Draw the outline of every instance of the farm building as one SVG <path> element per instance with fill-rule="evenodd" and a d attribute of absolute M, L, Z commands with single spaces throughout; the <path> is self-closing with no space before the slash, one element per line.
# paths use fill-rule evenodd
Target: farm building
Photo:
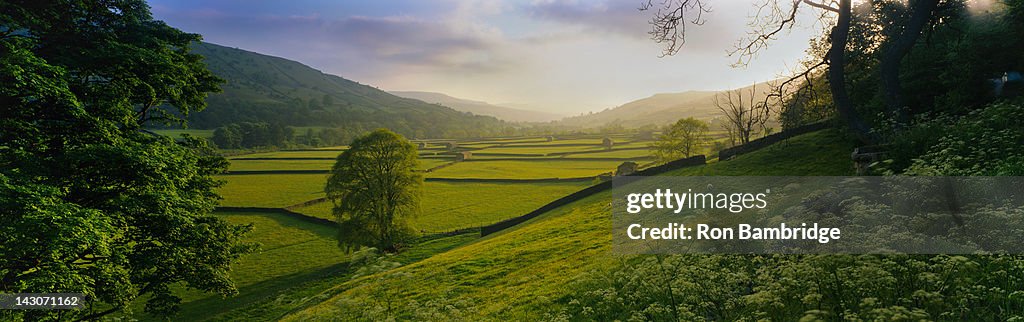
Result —
<path fill-rule="evenodd" d="M 445 142 L 444 145 L 448 150 L 453 150 L 457 148 L 458 148 L 458 143 L 453 141 L 448 141 L 450 142 Z"/>
<path fill-rule="evenodd" d="M 547 142 L 551 142 L 554 141 L 554 137 L 552 136 L 547 136 L 546 139 Z"/>
<path fill-rule="evenodd" d="M 418 142 L 417 145 L 418 149 L 425 149 L 426 147 L 427 146 L 425 142 Z"/>
<path fill-rule="evenodd" d="M 630 175 L 634 173 L 638 170 L 639 165 L 635 162 L 630 161 L 626 161 L 619 165 L 616 170 L 615 176 L 626 176 Z"/>
<path fill-rule="evenodd" d="M 613 147 L 614 143 L 612 139 L 607 137 L 604 137 L 602 141 L 602 146 L 606 148 L 606 149 L 610 149 Z"/>
<path fill-rule="evenodd" d="M 456 154 L 456 161 L 458 162 L 465 161 L 471 158 L 472 154 L 470 151 L 463 151 Z"/>

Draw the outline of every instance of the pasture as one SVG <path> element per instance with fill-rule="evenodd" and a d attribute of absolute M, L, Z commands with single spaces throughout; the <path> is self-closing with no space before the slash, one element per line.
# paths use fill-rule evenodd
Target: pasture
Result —
<path fill-rule="evenodd" d="M 503 160 L 493 161 L 485 160 L 462 162 L 428 173 L 428 177 L 451 178 L 478 178 L 501 179 L 525 179 L 593 177 L 604 173 L 613 172 L 621 162 L 617 161 L 587 160 L 578 160 L 556 161 L 534 160 Z"/>
<path fill-rule="evenodd" d="M 244 256 L 232 268 L 232 277 L 239 290 L 238 296 L 225 297 L 180 289 L 174 291 L 183 298 L 180 314 L 175 318 L 184 321 L 194 321 L 214 318 L 221 319 L 225 318 L 247 320 L 271 320 L 277 318 L 337 284 L 350 280 L 353 272 L 349 265 L 350 257 L 338 248 L 333 227 L 272 213 L 234 212 L 219 212 L 215 215 L 235 224 L 253 224 L 253 231 L 246 236 L 247 241 L 262 244 L 259 251 Z M 403 264 L 410 264 L 437 253 L 449 250 L 474 240 L 478 236 L 471 234 L 452 236 L 424 240 L 414 245 L 407 251 L 388 260 Z M 140 314 L 131 318 L 150 318 Z"/>
<path fill-rule="evenodd" d="M 474 154 L 468 161 L 454 162 L 454 155 L 436 142 L 421 150 L 421 159 L 420 171 L 446 165 L 423 175 L 432 180 L 457 179 L 474 179 L 468 182 L 430 181 L 424 182 L 419 215 L 411 219 L 411 225 L 425 236 L 401 253 L 388 259 L 405 265 L 435 256 L 466 244 L 475 245 L 479 235 L 472 233 L 443 237 L 435 233 L 482 226 L 527 213 L 549 202 L 589 186 L 594 181 L 514 182 L 519 179 L 592 177 L 613 171 L 622 161 L 587 159 L 614 158 L 644 158 L 650 153 L 646 150 L 615 150 L 625 147 L 646 147 L 648 142 L 631 142 L 629 136 L 616 136 L 616 149 L 606 150 L 600 145 L 603 135 L 548 141 L 542 137 L 509 138 L 459 142 L 458 151 L 471 150 Z M 233 267 L 232 275 L 239 287 L 239 295 L 227 298 L 185 290 L 175 290 L 184 295 L 181 320 L 220 319 L 274 320 L 345 291 L 337 287 L 352 281 L 353 268 L 348 265 L 349 257 L 337 248 L 334 226 L 277 213 L 219 211 L 216 215 L 233 223 L 252 224 L 255 230 L 245 238 L 263 245 L 259 252 L 245 256 Z M 333 220 L 330 202 L 313 202 L 301 207 L 295 206 L 321 198 L 328 174 L 286 173 L 297 170 L 329 170 L 343 147 L 243 154 L 231 157 L 229 170 L 246 172 L 217 176 L 226 182 L 218 191 L 223 197 L 221 207 L 285 208 L 307 216 Z M 486 156 L 489 152 L 504 156 Z"/>
<path fill-rule="evenodd" d="M 221 206 L 244 207 L 257 207 L 280 208 L 322 197 L 328 174 L 256 174 L 252 175 L 232 175 L 218 176 L 227 182 L 217 191 L 223 198 Z"/>
<path fill-rule="evenodd" d="M 432 232 L 441 232 L 490 224 L 506 219 L 524 214 L 560 197 L 585 188 L 590 182 L 516 183 L 501 183 L 425 182 L 423 192 L 420 215 L 411 219 L 411 224 L 417 231 Z M 323 202 L 291 210 L 323 219 L 333 220 L 332 202 Z"/>

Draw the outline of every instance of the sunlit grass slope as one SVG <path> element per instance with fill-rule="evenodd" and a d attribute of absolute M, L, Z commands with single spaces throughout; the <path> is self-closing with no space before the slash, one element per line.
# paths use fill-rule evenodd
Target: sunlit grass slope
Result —
<path fill-rule="evenodd" d="M 256 207 L 262 207 L 281 208 L 324 196 L 323 191 L 328 175 L 324 174 L 260 174 L 258 175 L 234 175 L 220 176 L 219 178 L 227 182 L 216 191 L 224 198 L 219 203 L 223 206 Z"/>
<path fill-rule="evenodd" d="M 485 225 L 524 214 L 558 198 L 585 188 L 590 183 L 578 182 L 536 183 L 479 183 L 425 182 L 421 202 L 421 214 L 411 219 L 411 224 L 415 229 L 430 232 L 439 232 Z M 293 210 L 304 214 L 327 219 L 334 219 L 331 211 L 332 203 L 324 202 Z"/>
<path fill-rule="evenodd" d="M 339 285 L 337 295 L 321 303 L 286 317 L 294 321 L 398 318 L 403 319 L 429 318 L 422 315 L 434 313 L 473 320 L 536 320 L 557 309 L 557 303 L 583 290 L 574 289 L 573 281 L 587 272 L 616 265 L 623 259 L 611 253 L 610 192 L 604 192 L 559 208 L 512 229 L 489 236 L 475 243 L 435 256 L 416 264 Z M 777 146 L 764 149 L 724 162 L 714 163 L 697 168 L 674 171 L 673 175 L 709 174 L 720 175 L 848 175 L 850 145 L 835 131 L 829 130 L 799 136 Z"/>
<path fill-rule="evenodd" d="M 478 161 L 460 162 L 448 167 L 443 168 L 427 174 L 428 177 L 456 178 L 481 178 L 514 179 L 563 178 L 590 177 L 613 171 L 622 162 L 616 161 L 584 160 L 562 161 L 531 160 L 523 161 L 516 160 L 512 161 L 501 160 L 501 161 L 482 160 Z"/>

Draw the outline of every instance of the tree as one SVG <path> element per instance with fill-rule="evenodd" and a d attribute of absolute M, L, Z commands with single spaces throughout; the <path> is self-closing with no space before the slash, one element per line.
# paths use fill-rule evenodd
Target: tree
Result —
<path fill-rule="evenodd" d="M 763 129 L 770 116 L 768 107 L 763 102 L 756 98 L 756 84 L 744 93 L 744 89 L 737 89 L 723 92 L 713 97 L 713 104 L 718 108 L 725 120 L 723 125 L 730 133 L 730 137 L 734 137 L 742 144 L 748 143 L 757 125 Z"/>
<path fill-rule="evenodd" d="M 681 119 L 671 125 L 667 126 L 663 129 L 662 133 L 652 145 L 656 157 L 662 162 L 667 162 L 691 156 L 697 153 L 698 149 L 707 141 L 706 135 L 709 129 L 708 123 L 690 117 L 685 119 Z"/>
<path fill-rule="evenodd" d="M 395 133 L 385 129 L 379 129 L 353 141 L 349 149 L 340 154 L 332 170 L 325 189 L 327 196 L 334 204 L 333 211 L 339 226 L 339 245 L 348 252 L 363 246 L 370 246 L 386 252 L 395 252 L 402 241 L 413 233 L 406 220 L 418 212 L 422 175 L 416 171 L 418 164 L 416 148 L 412 143 Z"/>
<path fill-rule="evenodd" d="M 811 0 L 793 0 L 790 8 L 784 9 L 777 0 L 766 0 L 759 11 L 767 14 L 750 24 L 755 29 L 750 32 L 750 37 L 742 41 L 732 53 L 740 55 L 741 65 L 767 46 L 770 41 L 781 32 L 796 25 L 797 15 L 802 5 L 808 6 L 821 11 L 819 20 L 825 25 L 831 25 L 829 33 L 828 49 L 824 59 L 813 65 L 805 71 L 779 84 L 779 88 L 783 88 L 801 79 L 821 66 L 828 66 L 828 79 L 833 103 L 840 117 L 847 125 L 862 141 L 871 142 L 878 140 L 861 115 L 857 113 L 846 89 L 846 50 L 849 38 L 852 18 L 852 0 L 835 0 L 828 3 Z M 672 55 L 679 51 L 685 43 L 685 25 L 691 12 L 696 12 L 694 17 L 689 21 L 694 24 L 703 24 L 702 15 L 710 11 L 709 0 L 662 0 L 663 5 L 657 10 L 651 21 L 652 29 L 650 33 L 655 41 L 667 44 L 663 55 Z M 649 0 L 640 10 L 650 10 L 654 7 L 653 0 Z"/>
<path fill-rule="evenodd" d="M 204 108 L 206 93 L 218 90 L 219 79 L 207 70 L 200 56 L 189 53 L 190 44 L 200 38 L 153 20 L 144 1 L 7 1 L 0 3 L 0 107 L 0 239 L 0 293 L 41 292 L 75 292 L 87 295 L 91 304 L 84 310 L 0 311 L 1 320 L 95 319 L 120 310 L 139 299 L 146 299 L 145 312 L 161 315 L 173 314 L 181 300 L 171 292 L 172 286 L 230 295 L 237 292 L 228 274 L 231 263 L 253 247 L 239 241 L 249 227 L 231 225 L 209 214 L 217 203 L 216 187 L 221 183 L 212 176 L 225 170 L 227 162 L 198 139 L 187 137 L 179 142 L 142 131 L 147 124 L 184 124 L 182 117 Z"/>
<path fill-rule="evenodd" d="M 240 148 L 243 140 L 243 135 L 239 126 L 232 123 L 215 129 L 212 139 L 217 146 L 222 149 L 233 149 Z"/>

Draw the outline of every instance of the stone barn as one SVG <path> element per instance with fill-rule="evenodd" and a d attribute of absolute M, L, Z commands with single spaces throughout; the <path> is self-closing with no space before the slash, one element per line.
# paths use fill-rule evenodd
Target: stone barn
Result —
<path fill-rule="evenodd" d="M 472 155 L 473 154 L 469 151 L 463 151 L 456 154 L 456 161 L 459 162 L 465 161 L 470 159 Z"/>
<path fill-rule="evenodd" d="M 428 145 L 424 142 L 418 142 L 417 145 L 418 149 L 425 149 L 427 146 Z"/>
<path fill-rule="evenodd" d="M 602 141 L 602 146 L 606 149 L 610 149 L 613 147 L 614 143 L 612 139 L 607 137 L 604 137 Z"/>
<path fill-rule="evenodd" d="M 552 136 L 547 136 L 546 139 L 547 142 L 551 142 L 554 141 L 554 137 Z"/>
<path fill-rule="evenodd" d="M 455 150 L 457 147 L 458 149 L 458 143 L 453 141 L 449 141 L 451 142 L 445 142 L 444 145 L 448 150 Z"/>
<path fill-rule="evenodd" d="M 619 165 L 616 169 L 615 176 L 627 176 L 637 172 L 639 165 L 635 162 L 630 161 L 626 161 Z"/>

